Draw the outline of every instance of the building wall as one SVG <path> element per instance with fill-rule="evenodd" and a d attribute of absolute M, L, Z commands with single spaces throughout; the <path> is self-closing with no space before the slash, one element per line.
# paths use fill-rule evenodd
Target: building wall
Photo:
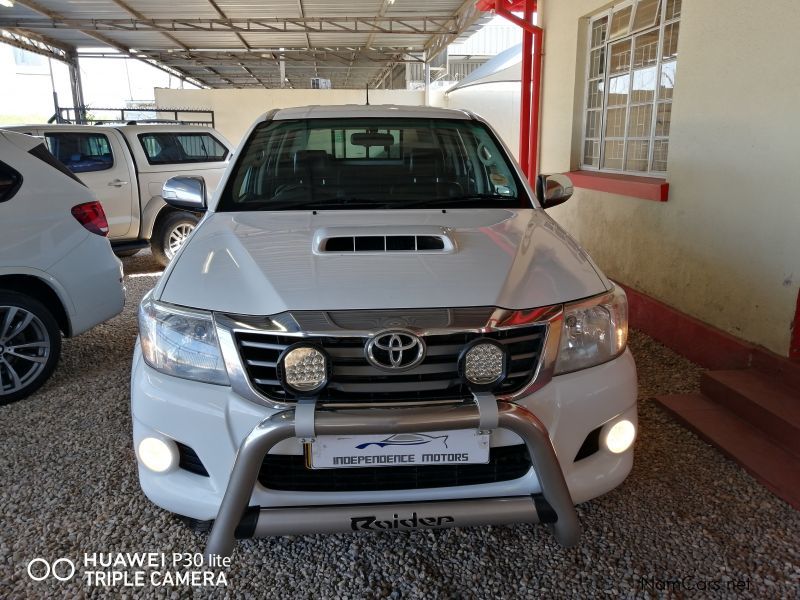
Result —
<path fill-rule="evenodd" d="M 668 162 L 669 201 L 662 203 L 578 189 L 572 201 L 552 210 L 552 215 L 585 246 L 608 275 L 723 330 L 787 355 L 800 279 L 800 169 L 800 121 L 796 112 L 800 94 L 799 41 L 800 5 L 794 0 L 771 0 L 767 2 L 684 0 Z M 543 172 L 561 172 L 575 169 L 583 103 L 582 18 L 609 4 L 600 0 L 544 1 L 545 53 L 541 156 Z"/>
<path fill-rule="evenodd" d="M 299 90 L 285 89 L 247 89 L 231 90 L 221 89 L 175 90 L 156 88 L 155 92 L 156 106 L 160 108 L 186 108 L 214 110 L 216 127 L 224 136 L 234 144 L 238 144 L 242 137 L 257 118 L 264 113 L 275 108 L 310 105 L 365 104 L 365 90 L 341 89 L 316 90 L 306 89 Z M 370 90 L 369 96 L 371 104 L 424 105 L 424 91 L 392 90 Z"/>
<path fill-rule="evenodd" d="M 514 155 L 518 158 L 519 144 L 520 82 L 503 82 L 468 87 L 451 92 L 442 98 L 440 104 L 449 108 L 460 108 L 472 111 L 486 119 L 503 139 Z"/>

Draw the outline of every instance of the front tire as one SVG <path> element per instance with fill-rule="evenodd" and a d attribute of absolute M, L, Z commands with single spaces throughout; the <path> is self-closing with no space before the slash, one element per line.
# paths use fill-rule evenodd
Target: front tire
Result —
<path fill-rule="evenodd" d="M 59 360 L 61 348 L 61 335 L 56 320 L 48 309 L 36 299 L 16 292 L 0 291 L 0 405 L 5 405 L 22 399 L 32 394 L 47 381 L 53 372 Z"/>
<path fill-rule="evenodd" d="M 151 247 L 154 258 L 163 266 L 167 266 L 199 222 L 199 218 L 194 214 L 186 212 L 171 212 L 159 221 L 151 239 Z"/>

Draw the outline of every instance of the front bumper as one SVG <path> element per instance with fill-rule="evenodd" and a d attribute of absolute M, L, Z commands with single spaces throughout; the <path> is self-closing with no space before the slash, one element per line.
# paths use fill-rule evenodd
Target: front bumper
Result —
<path fill-rule="evenodd" d="M 202 384 L 163 375 L 145 365 L 137 348 L 134 360 L 132 383 L 132 405 L 135 447 L 145 437 L 155 435 L 193 447 L 210 475 L 204 478 L 181 469 L 156 474 L 139 465 L 140 482 L 147 497 L 167 510 L 199 520 L 215 519 L 224 512 L 236 515 L 234 530 L 246 507 L 259 507 L 246 513 L 250 535 L 352 530 L 351 518 L 370 515 L 378 522 L 395 523 L 414 516 L 419 517 L 451 516 L 457 526 L 543 520 L 535 502 L 553 502 L 539 462 L 523 478 L 486 484 L 424 489 L 358 492 L 296 492 L 265 489 L 254 478 L 251 466 L 241 469 L 233 463 L 254 436 L 261 440 L 264 429 L 281 423 L 281 435 L 269 438 L 269 447 L 260 441 L 250 460 L 260 463 L 266 453 L 302 455 L 302 447 L 291 426 L 293 410 L 281 411 L 246 401 L 227 387 Z M 614 455 L 604 448 L 579 461 L 573 460 L 590 431 L 625 418 L 636 424 L 636 375 L 632 357 L 627 353 L 604 365 L 557 377 L 531 395 L 501 406 L 501 411 L 528 415 L 543 428 L 547 442 L 532 442 L 513 427 L 502 424 L 491 433 L 491 447 L 526 443 L 548 448 L 558 458 L 559 476 L 565 481 L 570 506 L 605 493 L 620 484 L 632 468 L 633 450 Z M 476 408 L 469 404 L 458 407 L 336 410 L 333 417 L 329 411 L 319 409 L 320 423 L 334 419 L 336 423 L 357 426 L 363 416 L 382 433 L 409 431 L 417 432 L 476 427 Z M 235 489 L 246 498 L 241 510 L 239 496 L 234 510 L 221 508 L 226 490 Z M 422 420 L 415 418 L 409 429 L 393 429 L 421 410 L 426 411 Z M 236 471 L 244 469 L 243 484 L 232 484 Z M 552 508 L 560 515 L 565 510 L 562 501 Z M 225 540 L 233 531 L 225 525 Z M 457 419 L 450 420 L 452 410 L 459 414 Z M 536 452 L 528 446 L 534 463 Z M 437 526 L 452 524 L 448 519 Z"/>
<path fill-rule="evenodd" d="M 523 496 L 485 500 L 459 500 L 442 503 L 420 502 L 405 504 L 340 506 L 334 509 L 299 507 L 277 509 L 252 507 L 254 521 L 251 531 L 243 520 L 264 456 L 282 440 L 300 436 L 298 408 L 282 411 L 263 421 L 246 438 L 239 449 L 225 494 L 208 541 L 206 556 L 228 556 L 232 553 L 236 529 L 244 524 L 245 534 L 272 535 L 335 531 L 357 530 L 375 523 L 404 524 L 402 528 L 445 527 L 519 521 L 550 521 L 556 538 L 564 546 L 574 545 L 580 538 L 580 528 L 572 501 L 547 431 L 542 423 L 526 409 L 508 402 L 497 402 L 497 425 L 520 436 L 526 444 L 543 489 L 540 498 Z M 476 405 L 466 403 L 457 406 L 380 409 L 320 409 L 313 413 L 313 429 L 317 435 L 352 435 L 376 433 L 408 433 L 458 429 L 478 429 L 481 425 L 481 412 Z M 540 513 L 553 514 L 553 518 L 541 518 Z M 413 516 L 404 518 L 410 512 Z"/>

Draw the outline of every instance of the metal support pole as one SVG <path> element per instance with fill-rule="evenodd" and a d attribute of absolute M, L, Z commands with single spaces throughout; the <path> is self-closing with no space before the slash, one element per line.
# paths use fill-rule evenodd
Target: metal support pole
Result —
<path fill-rule="evenodd" d="M 279 61 L 280 84 L 280 88 L 284 88 L 286 79 L 286 63 L 284 58 L 285 54 L 280 54 L 281 57 Z M 281 52 L 283 52 L 285 48 L 280 48 Z"/>
<path fill-rule="evenodd" d="M 430 106 L 430 89 L 431 77 L 430 64 L 426 55 L 424 66 L 424 71 L 425 87 L 424 85 L 425 98 L 424 100 L 425 106 Z"/>
<path fill-rule="evenodd" d="M 82 87 L 82 83 L 77 54 L 73 53 L 69 55 L 68 69 L 72 95 L 73 105 L 75 108 L 75 118 L 78 123 L 85 123 L 85 106 Z"/>
<path fill-rule="evenodd" d="M 58 95 L 55 89 L 52 93 L 53 97 L 54 107 L 55 112 L 54 113 L 54 117 L 49 120 L 48 123 L 55 121 L 57 123 L 62 123 L 61 113 L 59 105 Z"/>

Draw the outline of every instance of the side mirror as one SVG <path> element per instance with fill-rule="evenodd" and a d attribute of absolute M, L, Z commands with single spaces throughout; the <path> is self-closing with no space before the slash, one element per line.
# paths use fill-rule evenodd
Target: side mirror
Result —
<path fill-rule="evenodd" d="M 573 184 L 568 176 L 561 174 L 555 174 L 553 175 L 538 175 L 536 182 L 536 195 L 542 207 L 546 209 L 556 206 L 565 202 L 573 195 Z"/>
<path fill-rule="evenodd" d="M 166 203 L 173 207 L 181 209 L 199 212 L 204 212 L 207 208 L 205 184 L 203 179 L 199 177 L 181 176 L 168 179 L 164 184 L 162 188 L 162 197 Z"/>

